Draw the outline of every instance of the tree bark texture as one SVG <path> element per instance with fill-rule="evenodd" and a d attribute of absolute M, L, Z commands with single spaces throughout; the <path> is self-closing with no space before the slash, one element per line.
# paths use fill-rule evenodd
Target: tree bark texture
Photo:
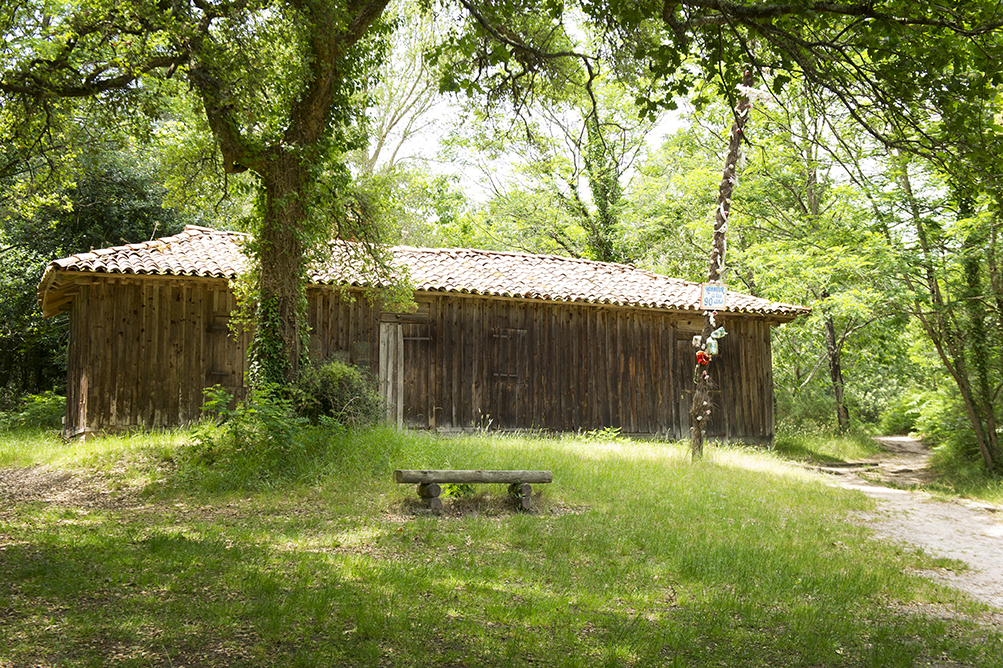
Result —
<path fill-rule="evenodd" d="M 296 378 L 302 353 L 301 322 L 305 315 L 305 252 L 302 233 L 307 214 L 302 198 L 304 186 L 302 168 L 293 156 L 285 155 L 263 175 L 265 198 L 265 216 L 257 239 L 259 258 L 259 296 L 256 338 L 253 354 L 255 366 L 266 375 L 260 379 L 281 382 Z"/>
<path fill-rule="evenodd" d="M 907 271 L 904 275 L 910 291 L 916 295 L 915 315 L 933 344 L 942 362 L 957 386 L 982 459 L 988 469 L 995 472 L 1003 469 L 1000 457 L 993 402 L 982 402 L 971 381 L 972 375 L 966 356 L 965 347 L 966 334 L 956 320 L 952 305 L 948 303 L 941 288 L 941 278 L 935 265 L 934 253 L 922 214 L 914 196 L 907 168 L 903 164 L 900 182 L 909 204 L 920 247 L 922 261 L 921 280 L 917 282 Z M 927 292 L 930 302 L 928 307 L 921 302 L 921 287 Z"/>
<path fill-rule="evenodd" d="M 363 0 L 348 3 L 347 18 L 335 4 L 293 0 L 291 4 L 312 20 L 309 48 L 313 55 L 300 97 L 290 112 L 282 141 L 270 146 L 261 146 L 243 134 L 238 109 L 228 102 L 230 85 L 227 73 L 202 62 L 192 68 L 191 79 L 202 97 L 208 123 L 217 141 L 227 173 L 253 172 L 260 180 L 264 193 L 263 219 L 256 239 L 259 269 L 255 339 L 251 354 L 258 381 L 288 382 L 297 376 L 302 352 L 302 332 L 305 303 L 307 243 L 323 241 L 309 230 L 308 192 L 318 164 L 325 158 L 322 147 L 338 122 L 348 116 L 338 105 L 350 104 L 345 94 L 345 56 L 382 14 L 389 0 Z"/>
<path fill-rule="evenodd" d="M 849 427 L 849 413 L 844 398 L 844 382 L 841 365 L 841 350 L 836 337 L 834 319 L 830 316 L 826 316 L 824 323 L 824 327 L 829 370 L 836 406 L 836 412 L 839 430 L 845 433 Z"/>
<path fill-rule="evenodd" d="M 751 109 L 751 102 L 748 92 L 754 82 L 752 67 L 746 67 L 729 139 L 729 145 L 719 190 L 718 202 L 715 212 L 713 243 L 709 261 L 708 282 L 718 282 L 726 271 L 727 222 L 737 178 L 743 135 Z M 704 425 L 714 409 L 710 399 L 713 380 L 711 374 L 713 362 L 713 355 L 707 364 L 697 363 L 694 371 L 696 386 L 690 411 L 691 425 L 691 440 L 690 447 L 693 460 L 700 460 L 703 455 Z M 704 349 L 716 326 L 714 313 L 706 313 L 704 326 L 700 336 L 700 350 Z"/>

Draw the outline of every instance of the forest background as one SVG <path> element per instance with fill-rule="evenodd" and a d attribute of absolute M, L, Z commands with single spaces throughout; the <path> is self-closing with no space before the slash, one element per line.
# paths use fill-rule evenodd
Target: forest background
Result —
<path fill-rule="evenodd" d="M 1003 278 L 999 271 L 1000 76 L 992 64 L 1000 27 L 956 29 L 929 50 L 940 59 L 867 91 L 872 101 L 847 104 L 840 85 L 826 86 L 805 67 L 757 65 L 753 89 L 736 89 L 745 56 L 755 56 L 755 41 L 716 51 L 701 42 L 706 66 L 669 65 L 687 73 L 685 85 L 659 87 L 658 66 L 626 65 L 583 21 L 562 32 L 565 50 L 540 53 L 533 86 L 513 86 L 509 62 L 520 62 L 517 47 L 491 51 L 485 43 L 507 44 L 468 3 L 466 20 L 446 10 L 399 3 L 386 11 L 359 66 L 337 137 L 315 172 L 326 234 L 410 245 L 461 246 L 558 254 L 632 264 L 680 278 L 704 281 L 711 249 L 714 217 L 736 99 L 745 94 L 753 100 L 728 221 L 728 283 L 737 291 L 810 307 L 813 314 L 773 331 L 778 430 L 918 432 L 938 444 L 943 455 L 982 469 L 1000 470 L 997 426 L 1003 377 Z M 123 93 L 65 96 L 44 109 L 60 111 L 58 127 L 20 110 L 13 72 L 25 53 L 22 3 L 11 3 L 2 17 L 11 68 L 4 72 L 0 177 L 0 407 L 11 421 L 59 404 L 65 385 L 66 316 L 41 320 L 36 301 L 37 284 L 48 261 L 81 251 L 169 235 L 188 223 L 259 232 L 263 208 L 261 176 L 233 164 L 192 89 L 170 75 Z M 865 110 L 898 100 L 910 125 Z M 887 54 L 918 48 L 905 37 L 887 32 Z M 556 4 L 544 3 L 546 11 L 525 23 L 559 24 Z M 908 79 L 927 79 L 929 96 L 909 97 Z M 480 25 L 479 42 L 455 27 L 465 21 Z M 278 58 L 282 43 L 273 41 L 257 58 Z M 890 56 L 873 47 L 862 58 L 872 64 Z M 582 56 L 590 48 L 608 60 Z"/>

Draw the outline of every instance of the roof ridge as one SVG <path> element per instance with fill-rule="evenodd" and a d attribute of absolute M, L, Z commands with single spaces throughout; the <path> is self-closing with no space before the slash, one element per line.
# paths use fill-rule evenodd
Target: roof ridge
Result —
<path fill-rule="evenodd" d="M 408 271 L 416 289 L 432 292 L 468 294 L 699 311 L 699 283 L 665 275 L 633 265 L 546 254 L 459 247 L 443 248 L 400 245 L 387 248 L 393 258 L 390 263 Z M 244 241 L 253 237 L 248 233 L 187 224 L 182 231 L 167 237 L 79 254 L 49 262 L 38 290 L 44 304 L 51 287 L 58 292 L 66 287 L 54 284 L 56 273 L 78 271 L 85 272 L 232 277 L 245 268 L 247 257 L 241 250 Z M 382 277 L 365 275 L 364 269 L 347 258 L 360 243 L 336 239 L 331 241 L 327 259 L 311 264 L 309 281 L 315 285 L 380 285 Z M 792 317 L 809 309 L 736 292 L 729 300 L 728 311 Z"/>
<path fill-rule="evenodd" d="M 526 251 L 517 251 L 485 249 L 470 247 L 436 247 L 401 245 L 394 245 L 392 249 L 424 251 L 435 253 L 447 251 L 466 251 L 478 254 L 537 258 L 565 262 L 617 267 L 633 271 L 639 271 L 661 276 L 662 275 L 629 263 L 606 262 L 604 261 L 558 255 L 550 253 L 533 253 Z M 665 276 L 673 280 L 683 281 L 686 279 L 681 279 Z"/>

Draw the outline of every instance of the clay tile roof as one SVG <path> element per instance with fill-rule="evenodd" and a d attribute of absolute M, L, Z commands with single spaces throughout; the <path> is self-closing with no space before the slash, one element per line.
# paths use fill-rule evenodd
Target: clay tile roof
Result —
<path fill-rule="evenodd" d="M 580 302 L 677 310 L 699 310 L 700 284 L 668 277 L 628 265 L 606 263 L 555 256 L 470 249 L 442 249 L 399 246 L 390 249 L 393 264 L 405 268 L 416 291 L 470 294 L 555 301 Z M 170 275 L 233 278 L 248 266 L 240 247 L 248 238 L 246 234 L 189 226 L 180 234 L 147 242 L 82 253 L 49 263 L 38 292 L 47 316 L 57 311 L 45 308 L 48 301 L 57 301 L 51 293 L 59 291 L 59 276 L 68 272 Z M 329 262 L 313 267 L 311 279 L 316 284 L 367 286 L 371 280 L 357 268 L 351 243 L 333 242 Z M 786 321 L 809 310 L 804 308 L 729 291 L 726 312 L 770 314 Z"/>
<path fill-rule="evenodd" d="M 220 231 L 189 225 L 179 234 L 145 242 L 97 250 L 78 254 L 51 262 L 45 274 L 56 271 L 76 271 L 130 274 L 179 275 L 230 278 L 245 270 L 247 260 L 240 250 L 240 245 L 247 235 L 241 233 Z"/>

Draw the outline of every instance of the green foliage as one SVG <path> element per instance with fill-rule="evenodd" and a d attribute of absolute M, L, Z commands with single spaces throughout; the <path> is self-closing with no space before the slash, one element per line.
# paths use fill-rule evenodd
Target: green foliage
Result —
<path fill-rule="evenodd" d="M 581 438 L 598 442 L 605 442 L 616 441 L 624 438 L 621 433 L 621 428 L 617 427 L 605 427 L 605 428 L 587 431 L 582 434 Z"/>
<path fill-rule="evenodd" d="M 280 301 L 275 295 L 267 296 L 259 291 L 254 302 L 254 335 L 248 354 L 249 381 L 252 386 L 281 385 L 288 380 L 292 371 L 292 365 L 287 347 L 288 343 L 282 335 L 284 330 L 282 314 L 279 310 Z M 293 285 L 300 286 L 301 300 L 305 301 L 305 287 L 297 280 Z"/>
<path fill-rule="evenodd" d="M 110 152 L 80 155 L 75 162 L 76 180 L 59 194 L 60 201 L 38 207 L 30 217 L 12 211 L 4 233 L 10 244 L 30 248 L 53 259 L 57 253 L 71 254 L 174 234 L 182 228 L 185 222 L 175 211 L 164 206 L 165 190 L 155 179 L 153 168 L 142 153 L 132 151 Z"/>
<path fill-rule="evenodd" d="M 444 483 L 441 487 L 440 497 L 450 499 L 460 499 L 473 497 L 475 493 L 474 484 L 466 483 Z"/>
<path fill-rule="evenodd" d="M 917 570 L 959 570 L 961 565 L 875 539 L 853 516 L 873 509 L 871 502 L 762 450 L 715 448 L 699 466 L 692 466 L 682 445 L 622 441 L 603 445 L 571 438 L 436 436 L 376 428 L 347 435 L 341 450 L 359 452 L 370 464 L 345 475 L 328 475 L 327 459 L 314 460 L 319 474 L 300 483 L 238 494 L 214 492 L 201 476 L 182 479 L 162 458 L 137 456 L 136 439 L 102 438 L 109 455 L 101 482 L 127 494 L 118 504 L 114 492 L 98 508 L 59 498 L 49 503 L 12 501 L 7 507 L 0 581 L 4 582 L 4 622 L 0 627 L 0 662 L 21 667 L 58 655 L 66 666 L 107 665 L 110 638 L 123 656 L 121 663 L 221 666 L 522 665 L 527 657 L 568 668 L 600 666 L 890 666 L 932 663 L 1000 668 L 1003 636 L 985 621 L 986 609 L 918 574 Z M 438 518 L 410 511 L 414 489 L 391 482 L 389 461 L 403 468 L 515 468 L 520 464 L 553 469 L 556 482 L 543 488 L 538 512 L 514 513 L 502 488 L 489 491 L 473 511 Z M 92 444 L 62 445 L 66 469 L 88 469 Z M 147 486 L 139 510 L 133 492 L 153 477 L 161 483 Z M 949 606 L 950 618 L 927 614 L 935 606 Z"/>
<path fill-rule="evenodd" d="M 155 236 L 173 234 L 183 227 L 186 219 L 163 205 L 164 191 L 154 179 L 151 168 L 141 152 L 110 150 L 79 155 L 72 162 L 76 171 L 76 181 L 58 190 L 50 201 L 35 204 L 27 209 L 0 207 L 0 259 L 0 393 L 16 397 L 25 393 L 35 393 L 54 388 L 59 392 L 65 387 L 67 330 L 67 319 L 64 315 L 43 320 L 37 302 L 37 287 L 47 264 L 54 259 L 99 248 L 149 240 Z"/>
<path fill-rule="evenodd" d="M 297 384 L 291 387 L 259 382 L 245 401 L 236 402 L 220 387 L 207 389 L 204 407 L 208 418 L 193 430 L 191 441 L 181 459 L 182 478 L 199 480 L 206 489 L 254 489 L 296 480 L 309 481 L 320 475 L 349 475 L 389 467 L 401 444 L 392 437 L 392 430 L 372 429 L 373 441 L 362 448 L 356 441 L 355 431 L 364 425 L 375 425 L 384 414 L 382 402 L 374 390 L 372 382 L 356 369 L 336 362 L 306 367 Z"/>
<path fill-rule="evenodd" d="M 696 117 L 688 117 L 682 127 L 667 137 L 660 146 L 654 147 L 638 166 L 625 195 L 625 217 L 636 229 L 639 264 L 664 274 L 688 280 L 702 281 L 706 278 L 715 204 L 722 168 L 718 155 L 723 147 L 715 130 L 707 127 Z M 722 109 L 717 109 L 716 119 L 723 126 L 727 121 Z M 745 188 L 739 188 L 736 192 L 740 196 Z"/>
<path fill-rule="evenodd" d="M 293 404 L 280 385 L 259 382 L 251 391 L 247 399 L 230 408 L 232 400 L 223 390 L 216 388 L 207 391 L 206 410 L 214 416 L 213 420 L 205 422 L 194 430 L 190 450 L 185 456 L 185 463 L 190 471 L 210 471 L 219 484 L 237 489 L 250 488 L 276 480 L 282 480 L 302 465 L 302 458 L 306 451 L 305 428 L 307 420 L 295 414 Z"/>
<path fill-rule="evenodd" d="M 351 426 L 372 425 L 385 417 L 385 405 L 377 390 L 374 380 L 359 368 L 333 359 L 304 366 L 293 385 L 288 389 L 297 415 L 306 418 L 312 424 Z"/>
<path fill-rule="evenodd" d="M 51 391 L 46 391 L 40 394 L 30 394 L 23 398 L 16 408 L 7 412 L 0 412 L 0 431 L 18 429 L 36 429 L 40 428 L 58 430 L 62 428 L 62 420 L 66 413 L 66 398 Z"/>
<path fill-rule="evenodd" d="M 65 316 L 44 320 L 38 307 L 37 288 L 46 264 L 56 256 L 46 256 L 44 246 L 38 251 L 26 245 L 0 248 L 0 343 L 0 409 L 11 405 L 27 393 L 34 393 L 54 388 L 61 390 L 65 388 L 66 376 L 65 350 L 68 320 Z M 0 230 L 0 247 L 7 243 L 5 234 Z"/>
<path fill-rule="evenodd" d="M 880 424 L 880 429 L 883 434 L 892 435 L 908 435 L 917 429 L 917 425 L 922 414 L 922 409 L 928 393 L 913 390 L 900 394 L 888 403 L 881 417 Z"/>
<path fill-rule="evenodd" d="M 533 105 L 516 124 L 510 116 L 468 108 L 468 121 L 455 128 L 445 146 L 452 161 L 468 164 L 468 172 L 479 171 L 486 189 L 493 195 L 476 215 L 463 220 L 462 243 L 482 247 L 566 255 L 608 262 L 630 262 L 640 251 L 631 225 L 626 219 L 625 184 L 654 124 L 640 119 L 624 94 L 624 86 L 610 76 L 592 80 L 592 96 L 575 89 L 552 89 L 541 84 Z M 502 182 L 496 177 L 500 164 L 515 177 Z"/>
<path fill-rule="evenodd" d="M 915 431 L 921 435 L 923 439 L 933 444 L 935 454 L 944 457 L 956 457 L 973 461 L 979 461 L 980 457 L 974 434 L 971 428 L 963 402 L 956 386 L 946 383 L 935 390 L 924 393 L 918 400 L 918 414 L 915 424 Z"/>

